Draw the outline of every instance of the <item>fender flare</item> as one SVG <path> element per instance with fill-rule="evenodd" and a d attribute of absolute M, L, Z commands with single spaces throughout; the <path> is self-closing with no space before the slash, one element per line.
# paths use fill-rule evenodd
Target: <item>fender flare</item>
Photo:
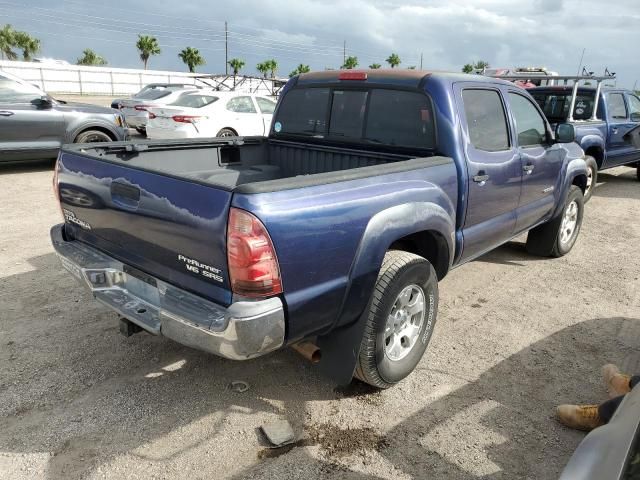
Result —
<path fill-rule="evenodd" d="M 586 152 L 588 149 L 596 147 L 602 151 L 603 161 L 605 154 L 605 143 L 603 138 L 597 135 L 588 135 L 583 137 L 580 143 L 581 148 Z"/>
<path fill-rule="evenodd" d="M 321 373 L 341 384 L 348 384 L 352 379 L 360 349 L 360 345 L 366 322 L 371 295 L 384 257 L 390 245 L 395 241 L 412 234 L 424 231 L 433 231 L 446 239 L 449 268 L 454 257 L 455 233 L 455 221 L 453 215 L 453 205 L 449 213 L 441 206 L 431 202 L 411 202 L 391 207 L 378 213 L 371 218 L 362 237 L 350 270 L 349 281 L 343 300 L 342 308 L 334 327 L 327 333 L 318 337 L 317 343 L 322 352 L 322 359 L 318 366 Z"/>
<path fill-rule="evenodd" d="M 72 130 L 67 133 L 66 143 L 73 143 L 78 135 L 83 131 L 92 129 L 93 128 L 97 128 L 107 130 L 117 141 L 120 137 L 115 129 L 107 122 L 92 120 L 92 121 L 75 125 Z"/>
<path fill-rule="evenodd" d="M 584 176 L 586 181 L 588 170 L 585 160 L 582 158 L 575 158 L 568 162 L 565 174 L 561 185 L 561 189 L 558 201 L 551 218 L 555 218 L 562 213 L 569 190 L 575 179 L 580 176 Z"/>

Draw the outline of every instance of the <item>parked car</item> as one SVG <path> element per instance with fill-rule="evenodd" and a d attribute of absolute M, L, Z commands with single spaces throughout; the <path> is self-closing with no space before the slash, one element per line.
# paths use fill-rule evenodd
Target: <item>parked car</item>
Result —
<path fill-rule="evenodd" d="M 146 130 L 148 138 L 157 139 L 173 139 L 242 136 L 262 136 L 268 134 L 276 102 L 267 97 L 244 93 L 232 92 L 208 91 L 201 90 L 196 92 L 183 94 L 172 103 L 162 107 L 148 108 L 149 119 Z"/>
<path fill-rule="evenodd" d="M 640 388 L 636 388 L 627 394 L 609 423 L 590 432 L 581 442 L 560 476 L 560 480 L 637 480 L 640 476 Z"/>
<path fill-rule="evenodd" d="M 136 129 L 140 133 L 144 135 L 148 118 L 148 108 L 155 107 L 171 103 L 185 92 L 198 90 L 199 87 L 194 85 L 174 84 L 151 84 L 144 88 L 134 96 L 128 99 L 119 100 L 119 106 L 120 110 L 124 115 L 129 127 Z"/>
<path fill-rule="evenodd" d="M 578 87 L 573 111 L 570 115 L 573 86 L 557 86 L 555 87 L 538 87 L 529 89 L 529 93 L 534 97 L 552 124 L 569 122 L 574 126 L 578 142 L 585 151 L 587 164 L 589 168 L 588 188 L 585 197 L 586 201 L 590 198 L 596 185 L 598 171 L 624 165 L 635 167 L 640 181 L 640 99 L 635 93 L 621 88 L 601 87 L 599 93 L 597 87 Z"/>
<path fill-rule="evenodd" d="M 528 231 L 527 248 L 533 254 L 559 257 L 571 251 L 580 231 L 588 171 L 572 125 L 561 124 L 553 131 L 530 94 L 511 83 L 477 75 L 431 73 L 409 70 L 347 70 L 305 74 L 292 78 L 283 90 L 268 137 L 193 140 L 141 141 L 79 149 L 69 145 L 59 157 L 54 179 L 65 221 L 51 229 L 52 243 L 65 268 L 90 289 L 96 298 L 121 316 L 121 330 L 127 335 L 141 329 L 229 359 L 251 359 L 291 344 L 317 363 L 319 370 L 342 384 L 356 377 L 380 388 L 389 387 L 406 377 L 418 364 L 431 338 L 438 310 L 438 282 L 451 270 Z M 87 207 L 62 196 L 61 187 L 90 192 L 101 200 Z"/>
<path fill-rule="evenodd" d="M 195 86 L 191 84 L 171 83 L 152 83 L 147 85 L 146 85 L 139 91 L 137 93 L 126 99 L 121 98 L 112 100 L 111 107 L 116 109 L 120 109 L 124 100 L 131 98 L 135 98 L 151 90 L 163 90 L 168 88 L 187 89 Z"/>
<path fill-rule="evenodd" d="M 62 144 L 67 143 L 109 142 L 126 139 L 126 128 L 123 116 L 113 109 L 92 105 L 56 100 L 37 87 L 6 72 L 0 72 L 0 161 L 28 159 L 55 158 Z"/>

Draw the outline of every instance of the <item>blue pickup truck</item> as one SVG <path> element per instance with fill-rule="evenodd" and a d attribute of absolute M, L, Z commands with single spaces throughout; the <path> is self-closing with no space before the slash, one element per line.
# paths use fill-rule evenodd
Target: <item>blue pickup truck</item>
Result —
<path fill-rule="evenodd" d="M 577 140 L 585 152 L 587 165 L 589 169 L 587 190 L 585 194 L 585 202 L 591 197 L 596 184 L 598 171 L 624 165 L 635 167 L 640 181 L 640 98 L 633 92 L 618 88 L 608 87 L 580 86 L 576 91 L 573 112 L 570 111 L 574 86 L 547 86 L 531 88 L 529 92 L 538 103 L 551 123 L 571 123 L 575 128 Z"/>
<path fill-rule="evenodd" d="M 65 223 L 52 227 L 51 239 L 64 267 L 91 290 L 96 299 L 120 314 L 122 331 L 128 335 L 140 329 L 231 359 L 248 359 L 291 345 L 319 362 L 318 369 L 340 383 L 349 383 L 353 376 L 380 388 L 390 387 L 408 375 L 422 358 L 435 326 L 438 303 L 438 282 L 451 270 L 528 231 L 527 249 L 534 254 L 559 257 L 570 251 L 580 231 L 588 170 L 571 125 L 559 124 L 553 132 L 539 107 L 525 91 L 509 82 L 475 76 L 414 71 L 348 71 L 303 74 L 290 80 L 283 89 L 269 136 L 181 141 L 143 141 L 63 147 L 53 178 Z"/>

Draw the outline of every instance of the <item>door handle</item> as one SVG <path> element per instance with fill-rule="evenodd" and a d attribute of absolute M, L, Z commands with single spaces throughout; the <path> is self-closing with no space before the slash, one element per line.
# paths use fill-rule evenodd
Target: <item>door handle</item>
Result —
<path fill-rule="evenodd" d="M 14 112 L 10 111 L 0 111 L 0 116 L 8 117 L 14 115 Z"/>
<path fill-rule="evenodd" d="M 618 128 L 614 128 L 616 127 L 612 128 L 612 134 L 617 134 L 618 132 Z"/>
<path fill-rule="evenodd" d="M 535 167 L 535 166 L 530 164 L 528 165 L 523 166 L 523 171 L 528 175 L 530 175 L 533 171 Z"/>
<path fill-rule="evenodd" d="M 484 171 L 480 171 L 478 175 L 473 176 L 473 181 L 477 183 L 481 186 L 483 186 L 489 178 L 489 175 L 485 174 Z"/>

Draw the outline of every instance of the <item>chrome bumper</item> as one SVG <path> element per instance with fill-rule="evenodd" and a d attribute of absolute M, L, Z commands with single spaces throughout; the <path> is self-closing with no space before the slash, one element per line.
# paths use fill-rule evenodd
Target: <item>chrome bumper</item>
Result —
<path fill-rule="evenodd" d="M 129 320 L 152 334 L 165 336 L 185 345 L 230 359 L 241 360 L 253 358 L 278 349 L 284 344 L 285 324 L 283 305 L 279 297 L 258 301 L 238 301 L 226 308 L 150 276 L 144 275 L 95 249 L 76 241 L 66 241 L 62 234 L 62 225 L 56 225 L 51 230 L 52 244 L 65 269 L 90 289 L 96 299 Z"/>

